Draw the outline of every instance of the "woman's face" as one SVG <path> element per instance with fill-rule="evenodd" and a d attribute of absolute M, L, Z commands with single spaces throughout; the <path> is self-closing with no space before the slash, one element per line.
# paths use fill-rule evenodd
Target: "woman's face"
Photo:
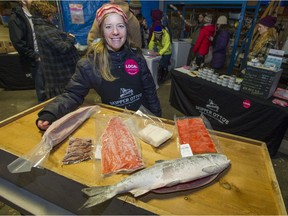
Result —
<path fill-rule="evenodd" d="M 258 24 L 258 30 L 260 35 L 267 31 L 268 29 L 269 28 L 261 24 Z"/>
<path fill-rule="evenodd" d="M 198 22 L 201 23 L 204 21 L 204 16 L 200 14 L 198 17 Z"/>
<path fill-rule="evenodd" d="M 121 49 L 121 48 L 124 44 L 126 40 L 127 34 L 127 28 L 125 23 L 123 19 L 120 15 L 116 13 L 113 13 L 109 15 L 104 19 L 102 26 L 105 40 L 108 45 L 108 49 L 115 51 L 117 51 Z"/>

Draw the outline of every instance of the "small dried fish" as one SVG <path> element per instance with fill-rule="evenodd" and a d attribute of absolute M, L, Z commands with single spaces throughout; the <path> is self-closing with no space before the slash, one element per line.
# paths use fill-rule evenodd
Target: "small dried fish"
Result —
<path fill-rule="evenodd" d="M 92 158 L 92 152 L 93 148 L 92 141 L 91 139 L 71 138 L 69 142 L 69 144 L 67 148 L 66 153 L 62 161 L 65 165 L 69 164 L 73 164 L 78 163 L 83 161 L 88 160 Z"/>

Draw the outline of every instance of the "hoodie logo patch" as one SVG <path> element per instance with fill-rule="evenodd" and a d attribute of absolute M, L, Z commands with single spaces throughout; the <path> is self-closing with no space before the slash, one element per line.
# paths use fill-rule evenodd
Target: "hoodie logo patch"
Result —
<path fill-rule="evenodd" d="M 137 74 L 139 71 L 139 66 L 137 62 L 133 59 L 129 59 L 127 60 L 126 60 L 124 64 L 125 70 L 128 74 L 133 76 Z"/>

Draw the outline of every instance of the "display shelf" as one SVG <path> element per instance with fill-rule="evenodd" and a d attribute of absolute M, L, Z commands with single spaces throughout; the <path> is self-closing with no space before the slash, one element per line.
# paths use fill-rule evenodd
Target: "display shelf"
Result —
<path fill-rule="evenodd" d="M 248 56 L 249 48 L 253 34 L 253 32 L 257 19 L 260 6 L 260 1 L 256 1 L 251 3 L 246 0 L 240 1 L 233 1 L 225 2 L 216 0 L 212 1 L 202 1 L 196 0 L 198 1 L 164 1 L 164 7 L 163 9 L 164 13 L 164 17 L 166 17 L 167 13 L 171 11 L 170 4 L 177 6 L 181 6 L 183 16 L 185 16 L 188 9 L 204 9 L 202 8 L 209 9 L 229 9 L 229 11 L 233 10 L 238 11 L 238 15 L 239 19 L 237 19 L 238 23 L 238 26 L 235 32 L 234 40 L 234 44 L 232 49 L 231 58 L 229 65 L 227 69 L 227 74 L 232 74 L 233 68 L 239 57 L 238 53 L 245 53 L 241 61 L 240 67 L 242 68 L 247 64 L 245 64 L 247 56 Z M 253 13 L 253 19 L 250 28 L 244 31 L 244 25 L 243 25 L 246 14 L 249 14 L 249 18 Z M 184 21 L 182 22 L 183 30 L 185 25 Z"/>

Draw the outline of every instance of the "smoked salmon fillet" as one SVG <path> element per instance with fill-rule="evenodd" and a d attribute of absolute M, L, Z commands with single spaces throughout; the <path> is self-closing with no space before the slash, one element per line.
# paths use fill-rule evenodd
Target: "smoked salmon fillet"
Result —
<path fill-rule="evenodd" d="M 109 122 L 101 138 L 101 152 L 102 174 L 107 175 L 114 173 L 122 172 L 129 173 L 144 167 L 144 163 L 141 156 L 140 152 L 135 139 L 123 122 L 120 117 L 113 117 Z"/>
<path fill-rule="evenodd" d="M 217 152 L 217 151 L 214 144 L 202 119 L 193 117 L 194 118 L 186 118 L 180 119 L 180 118 L 176 120 L 176 123 L 178 131 L 178 135 L 180 144 L 189 144 L 194 154 L 207 153 L 213 153 Z"/>

